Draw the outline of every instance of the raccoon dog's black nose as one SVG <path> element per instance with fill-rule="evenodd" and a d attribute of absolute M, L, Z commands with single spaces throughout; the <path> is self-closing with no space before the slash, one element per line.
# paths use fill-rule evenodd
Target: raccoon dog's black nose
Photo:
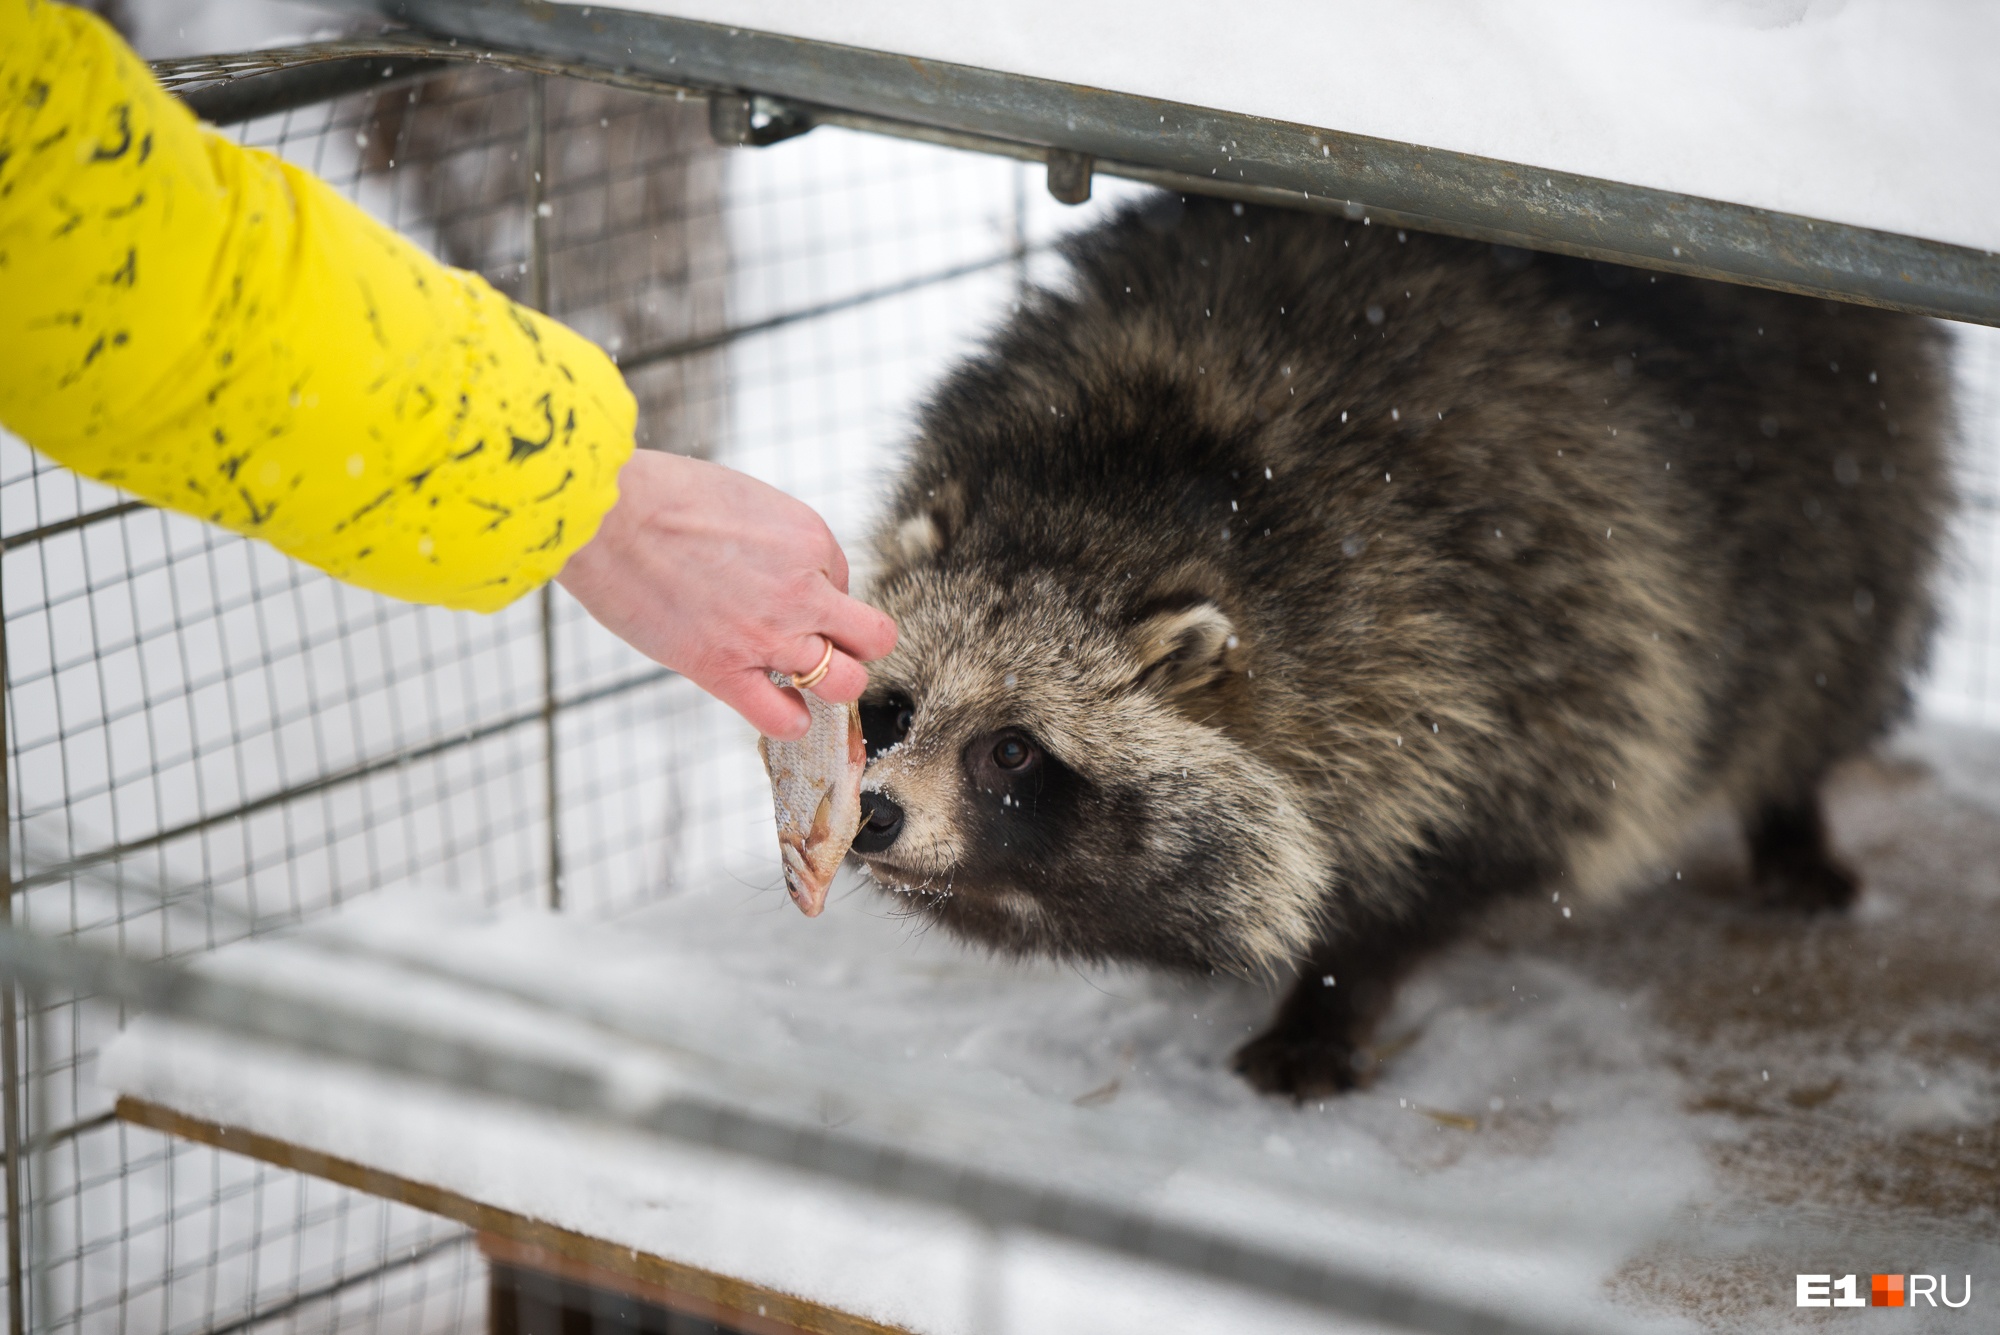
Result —
<path fill-rule="evenodd" d="M 863 792 L 862 797 L 863 821 L 851 845 L 853 851 L 862 854 L 885 852 L 897 840 L 903 826 L 904 812 L 900 806 L 879 792 Z"/>

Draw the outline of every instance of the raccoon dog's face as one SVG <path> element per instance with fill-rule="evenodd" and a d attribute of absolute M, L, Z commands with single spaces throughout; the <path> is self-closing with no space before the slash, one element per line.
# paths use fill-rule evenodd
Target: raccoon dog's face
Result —
<path fill-rule="evenodd" d="M 1228 612 L 1211 599 L 1189 594 L 1128 601 L 1129 580 L 1096 578 L 1097 592 L 1069 572 L 1019 570 L 939 553 L 886 572 L 871 595 L 900 624 L 897 650 L 876 666 L 860 708 L 871 762 L 864 781 L 865 823 L 852 848 L 875 880 L 959 935 L 1006 950 L 1083 958 L 1121 958 L 1244 973 L 1278 965 L 1309 943 L 1320 923 L 1327 870 L 1291 785 L 1222 725 L 1248 652 Z"/>

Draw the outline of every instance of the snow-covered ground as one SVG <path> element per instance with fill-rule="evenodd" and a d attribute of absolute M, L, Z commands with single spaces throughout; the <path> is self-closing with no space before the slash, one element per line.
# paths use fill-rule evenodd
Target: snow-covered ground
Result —
<path fill-rule="evenodd" d="M 435 1030 L 617 1071 L 628 1083 L 650 1069 L 812 1122 L 879 1134 L 1064 1188 L 1139 1200 L 1160 1213 L 1516 1312 L 1565 1315 L 1583 1328 L 1790 1330 L 1796 1272 L 1969 1274 L 1989 1320 L 2000 1253 L 2000 1048 L 2000 739 L 1923 730 L 1840 777 L 1835 804 L 1840 841 L 1869 884 L 1854 915 L 1810 924 L 1737 906 L 1737 850 L 1721 838 L 1688 850 L 1680 871 L 1616 909 L 1516 905 L 1422 971 L 1385 1026 L 1386 1071 L 1372 1089 L 1302 1109 L 1254 1095 L 1226 1070 L 1229 1051 L 1260 1025 L 1275 995 L 1268 988 L 1131 971 L 998 963 L 916 930 L 881 898 L 856 891 L 807 921 L 774 894 L 727 884 L 695 889 L 607 925 L 414 891 L 378 897 L 285 938 L 222 950 L 204 968 Z M 800 1176 L 139 1020 L 106 1055 L 101 1078 L 118 1091 L 372 1165 L 537 1219 L 931 1333 L 1358 1329 L 1044 1240 L 991 1236 L 945 1212 Z M 1949 1311 L 1899 1312 L 1900 1330 L 1959 1329 Z"/>

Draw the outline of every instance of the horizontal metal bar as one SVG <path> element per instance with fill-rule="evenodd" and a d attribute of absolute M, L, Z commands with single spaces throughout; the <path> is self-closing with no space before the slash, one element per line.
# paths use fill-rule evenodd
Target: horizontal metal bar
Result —
<path fill-rule="evenodd" d="M 429 77 L 449 67 L 448 61 L 405 55 L 359 56 L 240 77 L 188 91 L 182 95 L 183 101 L 202 119 L 214 125 L 229 126 L 363 92 L 373 92 L 406 85 Z"/>
<path fill-rule="evenodd" d="M 375 62 L 392 71 L 386 78 L 397 81 L 401 71 L 392 67 L 402 61 L 421 68 L 412 77 L 436 72 L 450 63 L 469 63 L 524 72 L 563 75 L 647 93 L 685 95 L 694 90 L 680 82 L 527 52 L 508 51 L 462 44 L 454 38 L 397 30 L 375 36 L 151 61 L 151 72 L 168 91 L 191 102 L 230 84 L 252 84 L 272 90 L 273 104 L 236 117 L 250 119 L 305 103 L 278 105 L 279 92 L 293 86 L 286 83 L 262 84 L 263 79 L 322 66 Z M 320 100 L 349 91 L 366 91 L 364 87 L 326 93 Z"/>
<path fill-rule="evenodd" d="M 2000 325 L 2000 256 L 1976 249 L 1498 160 L 1065 83 L 666 16 L 527 0 L 337 0 L 345 8 L 386 15 L 464 42 L 707 89 L 754 93 L 1003 141 L 1082 153 L 1201 193 L 1253 187 L 1292 202 L 1323 200 L 1406 219 L 1426 229 L 1666 271 L 1983 323 Z"/>
<path fill-rule="evenodd" d="M 629 371 L 719 348 L 748 337 L 812 319 L 819 318 L 1014 263 L 1041 248 L 1031 247 L 1025 251 L 1010 249 L 1002 253 L 900 281 L 802 309 L 784 313 L 616 359 L 622 371 Z"/>
<path fill-rule="evenodd" d="M 647 350 L 618 362 L 622 370 L 636 370 L 661 362 L 692 355 L 783 326 L 831 314 L 979 272 L 1040 252 L 1044 247 L 1030 247 L 1020 253 L 1014 251 L 837 300 L 698 338 Z M 144 501 L 128 501 L 39 527 L 0 541 L 0 553 L 11 552 L 57 536 L 126 515 L 156 508 Z M 1964 491 L 1958 497 L 1962 506 L 2000 510 L 2000 494 Z"/>
<path fill-rule="evenodd" d="M 112 505 L 46 524 L 19 534 L 9 536 L 0 542 L 0 553 L 9 552 L 73 531 L 152 507 L 145 501 L 133 500 Z"/>
<path fill-rule="evenodd" d="M 364 1284 L 400 1270 L 418 1265 L 439 1255 L 468 1245 L 473 1240 L 470 1231 L 460 1233 L 414 1249 L 403 1255 L 305 1292 L 239 1319 L 208 1328 L 201 1335 L 238 1335 Z"/>
<path fill-rule="evenodd" d="M 231 808 L 150 835 L 87 853 L 56 865 L 29 872 L 13 883 L 15 893 L 54 883 L 88 869 L 278 807 L 490 739 L 544 720 L 543 707 L 533 708 L 453 735 L 407 748 L 248 801 Z M 677 674 L 664 667 L 630 676 L 558 701 L 557 712 L 566 712 L 668 680 Z"/>
<path fill-rule="evenodd" d="M 117 1113 L 113 1110 L 64 1125 L 30 1139 L 24 1147 L 24 1152 L 31 1155 L 51 1149 L 71 1139 L 114 1124 L 117 1120 Z"/>
<path fill-rule="evenodd" d="M 729 1153 L 951 1210 L 995 1229 L 1029 1230 L 1396 1328 L 1445 1335 L 1554 1335 L 1555 1327 L 1186 1224 L 1131 1204 L 938 1156 L 858 1129 L 797 1122 L 676 1085 L 650 1098 L 593 1067 L 484 1045 L 345 1007 L 328 995 L 313 999 L 57 939 L 0 928 L 0 973 L 37 989 L 72 989 L 231 1034 L 335 1058 Z"/>
<path fill-rule="evenodd" d="M 378 58 L 414 59 L 425 56 L 433 44 L 454 51 L 460 49 L 453 43 L 398 31 L 385 31 L 373 37 L 356 37 L 246 50 L 165 58 L 148 63 L 153 76 L 166 90 L 184 98 L 209 87 L 317 66 Z"/>

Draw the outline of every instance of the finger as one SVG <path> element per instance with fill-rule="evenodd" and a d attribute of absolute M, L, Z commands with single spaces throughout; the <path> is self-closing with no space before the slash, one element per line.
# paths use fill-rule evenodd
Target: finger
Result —
<path fill-rule="evenodd" d="M 821 520 L 822 540 L 826 550 L 823 559 L 823 567 L 830 583 L 844 595 L 849 592 L 850 570 L 843 550 L 829 528 Z"/>
<path fill-rule="evenodd" d="M 814 694 L 831 703 L 845 703 L 859 699 L 868 684 L 868 674 L 866 668 L 845 653 L 836 651 L 824 678 L 811 689 Z"/>
<path fill-rule="evenodd" d="M 803 737 L 810 726 L 810 714 L 797 693 L 773 684 L 763 671 L 755 670 L 736 674 L 714 686 L 712 693 L 742 716 L 761 734 L 774 740 L 791 741 Z"/>
<path fill-rule="evenodd" d="M 809 679 L 816 685 L 820 677 L 823 664 L 830 670 L 832 659 L 838 656 L 838 647 L 830 638 L 817 634 L 807 634 L 791 639 L 785 651 L 774 656 L 773 670 L 792 678 L 792 685 L 797 686 L 800 680 Z"/>
<path fill-rule="evenodd" d="M 873 661 L 887 655 L 895 646 L 898 631 L 893 620 L 877 609 L 845 595 L 837 595 L 829 598 L 819 617 L 825 634 L 843 651 L 863 662 Z"/>

